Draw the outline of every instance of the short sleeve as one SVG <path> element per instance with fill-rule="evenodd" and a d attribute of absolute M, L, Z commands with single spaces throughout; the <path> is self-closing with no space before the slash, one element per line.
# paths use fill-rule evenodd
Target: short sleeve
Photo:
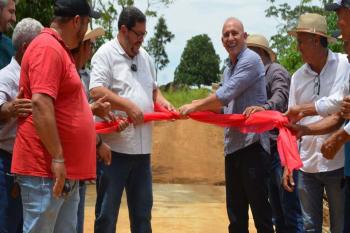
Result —
<path fill-rule="evenodd" d="M 110 68 L 107 55 L 103 53 L 103 50 L 99 50 L 93 57 L 91 63 L 92 69 L 91 67 L 90 79 L 89 90 L 90 90 L 96 87 L 104 87 L 108 88 L 110 86 L 111 82 L 111 68 Z M 100 49 L 104 49 L 106 48 L 102 48 Z"/>
<path fill-rule="evenodd" d="M 65 69 L 63 61 L 63 57 L 53 48 L 49 46 L 43 47 L 38 47 L 33 51 L 31 53 L 28 75 L 29 76 L 30 88 L 32 94 L 46 94 L 55 99 L 57 98 L 58 92 L 60 88 L 60 84 L 64 76 L 64 71 Z"/>

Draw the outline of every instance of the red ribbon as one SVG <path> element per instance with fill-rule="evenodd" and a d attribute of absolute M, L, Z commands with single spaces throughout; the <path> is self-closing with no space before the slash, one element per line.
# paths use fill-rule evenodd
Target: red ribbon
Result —
<path fill-rule="evenodd" d="M 219 114 L 207 111 L 205 112 L 196 112 L 188 115 L 191 119 L 202 122 L 224 127 L 236 127 L 243 133 L 253 132 L 260 133 L 271 130 L 275 128 L 279 128 L 279 135 L 277 139 L 277 148 L 279 153 L 282 166 L 286 166 L 290 172 L 303 166 L 297 147 L 296 137 L 291 132 L 285 125 L 289 122 L 287 117 L 283 116 L 280 112 L 274 111 L 265 111 L 254 113 L 248 118 L 241 114 Z M 152 113 L 144 114 L 144 122 L 168 120 L 175 120 L 180 119 L 179 113 L 170 111 L 159 105 L 155 105 L 154 112 Z M 100 134 L 108 134 L 117 131 L 119 124 L 118 120 L 113 122 L 96 122 L 96 132 Z M 130 118 L 129 121 L 131 123 Z"/>

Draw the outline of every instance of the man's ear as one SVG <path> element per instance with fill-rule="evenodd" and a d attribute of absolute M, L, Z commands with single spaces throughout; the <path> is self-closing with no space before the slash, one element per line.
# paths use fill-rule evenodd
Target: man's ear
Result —
<path fill-rule="evenodd" d="M 126 25 L 122 25 L 120 29 L 120 33 L 121 32 L 124 34 L 126 34 L 128 30 L 127 26 Z"/>
<path fill-rule="evenodd" d="M 243 36 L 245 40 L 247 39 L 248 35 L 245 31 L 243 35 Z"/>
<path fill-rule="evenodd" d="M 81 16 L 77 15 L 75 16 L 74 16 L 73 20 L 73 24 L 75 28 L 80 28 L 81 26 L 82 20 Z"/>

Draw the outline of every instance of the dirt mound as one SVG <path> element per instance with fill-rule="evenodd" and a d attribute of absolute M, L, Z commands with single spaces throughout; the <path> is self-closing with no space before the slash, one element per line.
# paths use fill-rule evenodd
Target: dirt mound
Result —
<path fill-rule="evenodd" d="M 154 126 L 153 137 L 153 150 L 152 155 L 153 177 L 153 181 L 157 183 L 206 184 L 211 184 L 220 185 L 224 184 L 224 163 L 223 140 L 223 128 L 205 124 L 189 120 L 166 122 L 156 122 Z"/>

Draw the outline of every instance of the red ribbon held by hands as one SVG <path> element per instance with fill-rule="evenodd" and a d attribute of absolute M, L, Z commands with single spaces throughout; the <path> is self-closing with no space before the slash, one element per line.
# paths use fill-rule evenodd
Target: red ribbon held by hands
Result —
<path fill-rule="evenodd" d="M 290 130 L 284 126 L 289 123 L 288 118 L 284 116 L 279 112 L 275 111 L 265 111 L 254 113 L 248 118 L 241 114 L 219 114 L 207 111 L 205 112 L 196 112 L 188 115 L 191 119 L 202 122 L 212 124 L 223 127 L 236 127 L 243 133 L 253 132 L 260 133 L 271 130 L 275 128 L 279 128 L 279 135 L 277 139 L 277 148 L 279 153 L 282 166 L 286 166 L 290 172 L 303 166 L 300 157 L 297 147 L 296 137 L 292 134 Z M 153 107 L 155 112 L 144 114 L 144 122 L 170 120 L 176 120 L 180 118 L 179 113 L 168 110 L 157 104 Z M 118 120 L 113 122 L 96 122 L 96 132 L 100 134 L 106 134 L 114 132 L 118 130 L 119 124 Z"/>

